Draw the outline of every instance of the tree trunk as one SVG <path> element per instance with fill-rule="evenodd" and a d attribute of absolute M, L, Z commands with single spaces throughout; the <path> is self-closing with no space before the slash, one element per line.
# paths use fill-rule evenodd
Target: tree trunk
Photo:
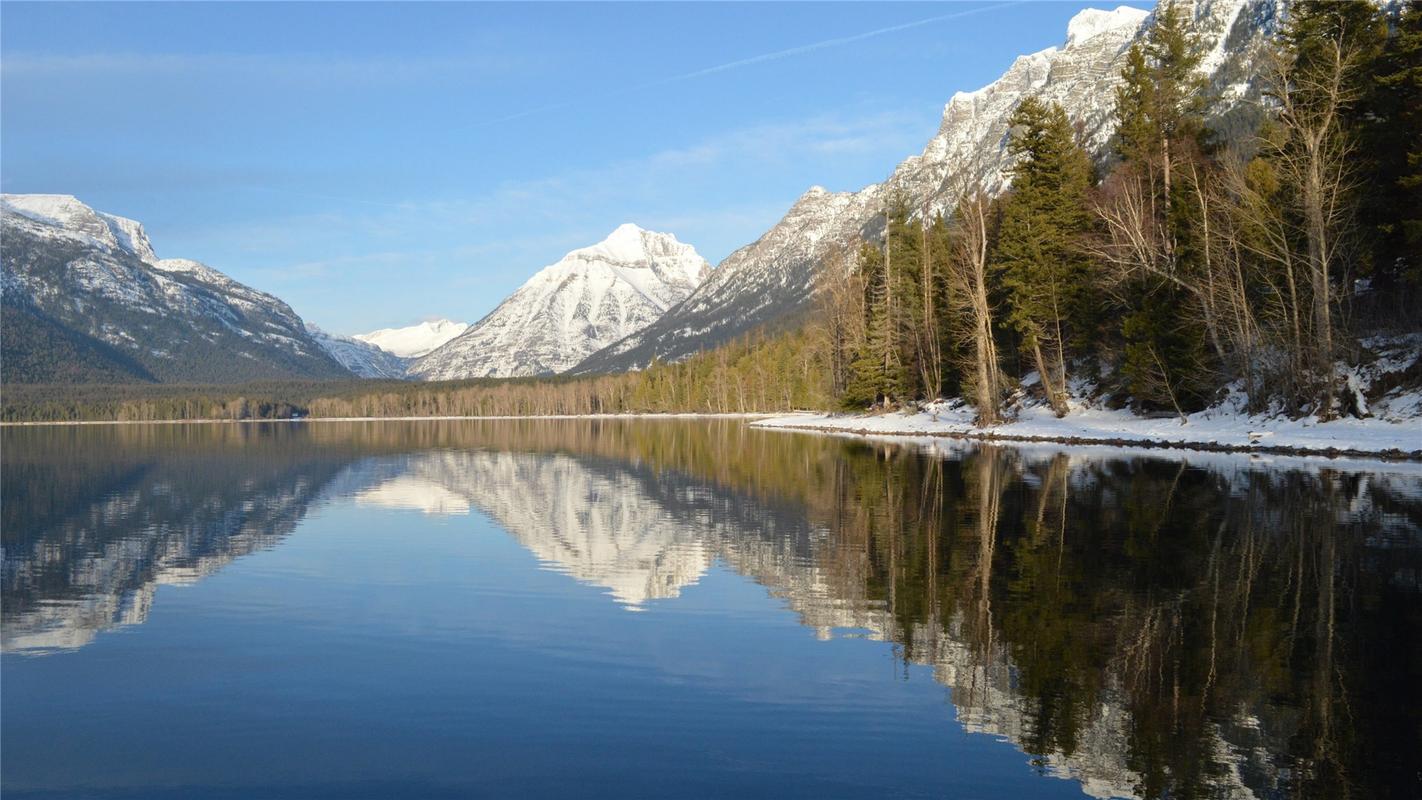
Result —
<path fill-rule="evenodd" d="M 1053 385 L 1054 379 L 1049 370 L 1047 361 L 1042 351 L 1039 337 L 1033 334 L 1030 338 L 1032 352 L 1039 376 L 1050 407 L 1058 417 L 1064 417 L 1068 410 L 1063 392 L 1059 391 L 1058 387 Z"/>
<path fill-rule="evenodd" d="M 1309 263 L 1314 347 L 1313 369 L 1320 384 L 1320 417 L 1327 419 L 1333 415 L 1333 391 L 1332 368 L 1333 356 L 1331 306 L 1331 292 L 1327 246 L 1328 228 L 1325 218 L 1325 197 L 1321 143 L 1310 142 L 1304 194 L 1308 259 Z"/>

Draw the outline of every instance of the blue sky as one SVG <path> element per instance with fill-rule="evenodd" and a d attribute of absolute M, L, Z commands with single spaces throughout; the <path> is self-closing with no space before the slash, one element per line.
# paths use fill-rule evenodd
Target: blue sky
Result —
<path fill-rule="evenodd" d="M 881 179 L 934 135 L 946 99 L 994 80 L 1018 55 L 1062 43 L 1067 22 L 1086 2 L 659 4 L 32 4 L 5 2 L 0 10 L 0 186 L 4 191 L 64 193 L 144 223 L 160 256 L 196 258 L 289 302 L 305 318 L 335 332 L 352 333 L 440 316 L 475 321 L 541 266 L 629 221 L 678 235 L 714 263 L 768 229 L 808 186 L 850 191 Z"/>

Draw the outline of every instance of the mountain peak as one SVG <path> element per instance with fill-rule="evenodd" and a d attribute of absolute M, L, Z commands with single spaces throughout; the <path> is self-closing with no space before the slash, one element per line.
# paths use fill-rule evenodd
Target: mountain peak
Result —
<path fill-rule="evenodd" d="M 629 223 L 620 225 L 598 244 L 573 250 L 554 263 L 538 271 L 488 315 L 457 337 L 420 359 L 412 368 L 412 374 L 433 380 L 548 374 L 565 371 L 593 352 L 646 327 L 669 308 L 684 299 L 700 284 L 711 268 L 692 246 L 678 241 L 673 234 L 650 231 Z"/>
<path fill-rule="evenodd" d="M 0 195 L 0 209 L 7 215 L 14 215 L 89 241 L 96 242 L 106 248 L 126 251 L 151 264 L 158 260 L 143 226 L 135 220 L 97 211 L 71 194 L 10 194 Z"/>
<path fill-rule="evenodd" d="M 1126 27 L 1134 29 L 1139 27 L 1149 15 L 1148 11 L 1127 6 L 1121 6 L 1111 11 L 1087 8 L 1077 13 L 1068 23 L 1066 47 L 1073 47 L 1104 32 Z"/>
<path fill-rule="evenodd" d="M 691 250 L 690 246 L 680 243 L 673 234 L 650 231 L 630 222 L 621 224 L 597 244 L 571 251 L 564 259 L 580 257 L 629 265 L 644 264 L 659 256 L 682 250 Z"/>
<path fill-rule="evenodd" d="M 53 224 L 60 224 L 80 214 L 94 214 L 93 209 L 77 199 L 74 195 L 64 194 L 17 194 L 7 193 L 0 196 L 6 210 Z"/>
<path fill-rule="evenodd" d="M 628 222 L 620 225 L 606 238 L 610 239 L 621 236 L 626 236 L 639 235 L 648 232 L 634 223 Z"/>
<path fill-rule="evenodd" d="M 21 358 L 7 361 L 5 379 L 29 382 L 115 380 L 208 383 L 262 379 L 348 377 L 350 373 L 330 357 L 306 331 L 304 323 L 286 303 L 189 259 L 157 259 L 141 223 L 94 209 L 71 195 L 0 195 L 4 234 L 3 282 L 8 316 L 12 292 L 27 324 L 45 332 L 20 344 Z M 60 337 L 84 357 L 73 374 L 51 368 L 52 353 L 31 360 L 28 348 L 44 348 L 60 342 Z"/>
<path fill-rule="evenodd" d="M 814 185 L 809 188 L 792 204 L 792 208 L 796 207 L 800 207 L 806 204 L 818 204 L 825 199 L 834 197 L 837 193 L 831 192 L 821 185 Z"/>

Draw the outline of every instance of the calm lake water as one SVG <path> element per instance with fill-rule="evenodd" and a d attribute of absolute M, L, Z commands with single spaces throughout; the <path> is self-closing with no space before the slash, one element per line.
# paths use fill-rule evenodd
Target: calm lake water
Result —
<path fill-rule="evenodd" d="M 1422 797 L 1422 469 L 1413 464 L 1356 472 L 1336 464 L 1180 453 L 1154 456 L 1107 449 L 872 442 L 753 430 L 736 421 L 568 420 L 12 428 L 3 430 L 3 630 L 0 782 L 6 798 L 715 797 Z"/>

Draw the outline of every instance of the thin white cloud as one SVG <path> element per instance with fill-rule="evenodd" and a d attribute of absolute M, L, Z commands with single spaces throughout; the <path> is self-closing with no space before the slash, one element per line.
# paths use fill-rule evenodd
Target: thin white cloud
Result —
<path fill-rule="evenodd" d="M 857 34 L 839 37 L 741 59 L 662 79 L 646 85 L 647 87 L 658 86 L 714 74 L 757 64 L 769 62 L 830 48 L 841 46 L 906 30 L 1021 4 L 1024 0 L 964 10 L 908 22 Z"/>
<path fill-rule="evenodd" d="M 822 50 L 846 45 L 919 27 L 1019 5 L 1029 0 L 1014 1 L 938 15 L 856 34 L 833 38 L 739 59 L 642 83 L 622 87 L 600 94 L 552 103 L 508 114 L 476 123 L 472 127 L 485 127 L 504 123 L 540 114 L 622 96 L 629 94 L 751 66 L 776 61 Z"/>

